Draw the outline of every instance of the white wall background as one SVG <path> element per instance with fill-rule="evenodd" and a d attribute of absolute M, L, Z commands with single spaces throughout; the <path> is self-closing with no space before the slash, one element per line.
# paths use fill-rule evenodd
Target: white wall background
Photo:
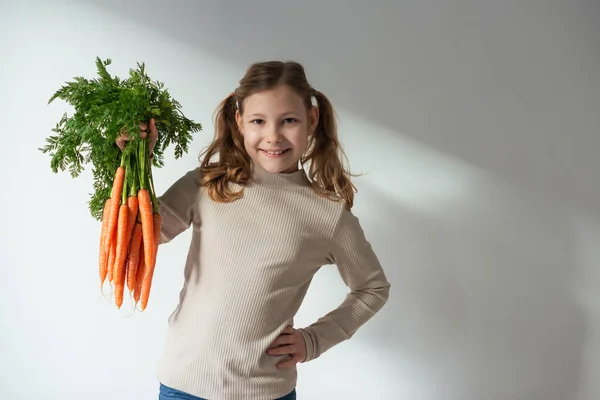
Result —
<path fill-rule="evenodd" d="M 0 6 L 0 116 L 2 120 L 0 266 L 0 394 L 3 399 L 148 399 L 158 397 L 153 368 L 161 351 L 167 317 L 176 304 L 189 237 L 187 233 L 162 249 L 148 311 L 128 317 L 128 309 L 118 311 L 100 296 L 97 283 L 97 237 L 100 225 L 90 218 L 86 204 L 91 185 L 89 172 L 77 180 L 50 172 L 48 157 L 36 151 L 66 108 L 64 104 L 45 105 L 50 96 L 63 82 L 77 75 L 93 76 L 95 56 L 114 58 L 112 72 L 122 76 L 138 61 L 145 61 L 151 77 L 165 82 L 188 116 L 204 124 L 187 157 L 176 161 L 167 158 L 167 168 L 155 172 L 159 192 L 196 164 L 196 156 L 212 138 L 211 114 L 219 100 L 234 88 L 250 61 L 286 57 L 304 62 L 313 85 L 330 96 L 339 113 L 341 136 L 355 172 L 369 173 L 356 181 L 360 189 L 355 208 L 394 285 L 388 305 L 351 340 L 300 368 L 299 399 L 472 400 L 597 400 L 600 396 L 600 155 L 600 27 L 600 4 L 592 0 L 402 1 L 343 2 L 289 1 L 54 1 L 1 1 Z M 297 320 L 298 325 L 308 324 L 339 303 L 346 291 L 333 268 L 320 271 Z"/>

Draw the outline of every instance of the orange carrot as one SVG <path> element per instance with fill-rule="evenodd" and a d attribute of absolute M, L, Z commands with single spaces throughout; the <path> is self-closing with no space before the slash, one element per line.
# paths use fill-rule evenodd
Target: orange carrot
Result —
<path fill-rule="evenodd" d="M 138 260 L 138 269 L 136 275 L 136 284 L 134 290 L 134 299 L 136 305 L 140 300 L 142 288 L 142 285 L 147 268 L 145 262 L 144 251 L 143 244 L 140 248 L 140 252 Z M 144 241 L 143 234 L 142 235 L 142 241 Z"/>
<path fill-rule="evenodd" d="M 139 202 L 137 194 L 137 186 L 135 182 L 129 188 L 129 194 L 127 198 L 127 206 L 129 210 L 129 214 L 127 222 L 127 228 L 126 241 L 127 245 L 125 267 L 127 271 L 123 279 L 127 279 L 127 285 L 131 294 L 133 284 L 128 281 L 134 280 L 138 262 L 139 254 L 139 241 L 142 238 L 134 238 L 133 233 L 139 223 L 140 236 L 141 234 L 141 225 L 138 221 Z M 129 173 L 136 174 L 130 170 Z M 136 248 L 132 250 L 132 246 Z M 132 279 L 129 275 L 133 275 Z"/>
<path fill-rule="evenodd" d="M 108 233 L 108 218 L 110 207 L 111 200 L 110 198 L 105 201 L 105 203 L 102 220 L 102 224 L 100 238 L 99 261 L 99 265 L 100 283 L 101 287 L 106 279 L 107 271 L 108 251 L 104 245 L 105 243 L 105 237 Z"/>
<path fill-rule="evenodd" d="M 154 263 L 152 258 L 154 253 L 153 226 L 153 210 L 149 190 L 141 188 L 138 192 L 139 213 L 142 225 L 143 234 L 144 254 L 145 262 L 147 266 L 152 266 Z"/>
<path fill-rule="evenodd" d="M 105 237 L 105 247 L 108 251 L 107 280 L 112 283 L 114 279 L 114 261 L 116 257 L 116 241 L 118 216 L 120 205 L 120 199 L 125 179 L 125 169 L 123 166 L 119 166 L 116 170 L 111 193 L 111 200 L 109 212 L 109 216 L 107 230 L 107 234 Z"/>
<path fill-rule="evenodd" d="M 158 213 L 154 213 L 153 216 L 153 259 L 153 264 L 148 265 L 142 284 L 141 303 L 141 309 L 143 310 L 146 308 L 149 298 L 151 290 L 152 282 L 156 264 L 156 256 L 158 248 L 160 238 L 161 226 L 161 215 Z"/>
<path fill-rule="evenodd" d="M 127 232 L 127 237 L 130 238 L 132 234 L 138 213 L 139 203 L 137 195 L 130 194 L 127 199 L 127 205 L 129 209 L 128 225 Z"/>
<path fill-rule="evenodd" d="M 114 279 L 114 263 L 116 256 L 116 245 L 114 241 L 111 241 L 109 245 L 109 251 L 107 269 L 107 280 L 112 283 Z"/>
<path fill-rule="evenodd" d="M 127 237 L 129 210 L 128 204 L 121 204 L 119 211 L 116 238 L 115 242 L 116 244 L 116 254 L 114 262 L 114 268 L 113 277 L 115 285 L 119 285 L 121 283 L 121 279 L 127 253 L 129 238 Z"/>
<path fill-rule="evenodd" d="M 136 276 L 138 268 L 140 254 L 140 250 L 142 242 L 142 226 L 140 222 L 136 222 L 133 231 L 131 238 L 128 259 L 127 284 L 130 293 L 133 291 L 136 285 Z"/>
<path fill-rule="evenodd" d="M 108 233 L 104 240 L 104 247 L 109 250 L 110 242 L 116 233 L 116 228 L 119 210 L 121 202 L 121 198 L 125 177 L 125 169 L 123 166 L 119 166 L 116 170 L 111 193 L 111 202 L 110 206 L 107 230 Z"/>
<path fill-rule="evenodd" d="M 122 268 L 121 273 L 122 274 L 118 276 L 117 282 L 115 288 L 115 304 L 119 310 L 123 303 L 123 298 L 125 282 L 126 268 Z"/>

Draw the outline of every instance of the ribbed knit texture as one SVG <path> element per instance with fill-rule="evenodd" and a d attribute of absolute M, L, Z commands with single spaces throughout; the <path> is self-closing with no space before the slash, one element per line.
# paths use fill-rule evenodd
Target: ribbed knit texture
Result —
<path fill-rule="evenodd" d="M 180 295 L 180 302 L 170 317 L 164 352 L 159 363 L 157 377 L 165 385 L 210 400 L 272 400 L 285 395 L 294 389 L 297 383 L 297 368 L 279 369 L 275 365 L 288 356 L 270 356 L 265 351 L 287 326 L 291 325 L 315 273 L 324 265 L 335 264 L 350 292 L 339 307 L 309 326 L 300 329 L 307 346 L 307 362 L 318 357 L 333 346 L 349 338 L 384 305 L 388 297 L 390 285 L 355 216 L 340 203 L 318 196 L 310 187 L 304 171 L 287 174 L 273 174 L 255 166 L 251 186 L 244 188 L 244 197 L 231 203 L 213 202 L 199 183 L 199 169 L 191 171 L 176 182 L 159 198 L 162 221 L 161 243 L 166 243 L 191 226 L 193 231 L 184 273 L 185 282 Z"/>

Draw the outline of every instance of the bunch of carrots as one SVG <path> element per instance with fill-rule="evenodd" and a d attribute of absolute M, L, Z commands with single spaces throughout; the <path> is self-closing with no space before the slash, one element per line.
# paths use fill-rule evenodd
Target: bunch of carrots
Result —
<path fill-rule="evenodd" d="M 156 262 L 161 228 L 161 217 L 154 189 L 147 137 L 139 140 L 129 142 L 121 157 L 121 162 L 115 172 L 110 198 L 106 199 L 103 211 L 100 240 L 99 263 L 100 282 L 101 288 L 107 280 L 114 289 L 116 307 L 121 308 L 126 285 L 130 296 L 135 300 L 135 307 L 141 299 L 141 310 L 145 310 L 149 299 Z"/>
<path fill-rule="evenodd" d="M 126 79 L 111 75 L 106 68 L 112 63 L 110 58 L 103 60 L 96 56 L 97 77 L 86 78 L 79 76 L 61 86 L 49 99 L 48 104 L 59 98 L 74 107 L 74 113 L 69 116 L 65 113 L 53 129 L 54 134 L 46 138 L 46 144 L 38 150 L 51 155 L 50 167 L 54 173 L 68 170 L 73 178 L 78 177 L 88 163 L 93 165 L 93 192 L 88 202 L 91 215 L 101 222 L 99 254 L 99 270 L 101 292 L 107 280 L 113 289 L 117 307 L 121 308 L 126 285 L 130 296 L 135 300 L 134 307 L 140 302 L 142 311 L 147 307 L 156 263 L 160 234 L 161 220 L 152 177 L 152 167 L 164 167 L 163 153 L 170 145 L 174 146 L 175 160 L 181 157 L 188 151 L 194 132 L 202 131 L 202 125 L 186 117 L 181 110 L 181 104 L 173 98 L 162 82 L 150 80 L 143 63 L 137 63 L 137 69 L 130 69 Z M 150 157 L 149 139 L 138 134 L 139 122 L 155 120 L 157 132 L 156 142 L 152 149 L 153 158 Z M 130 139 L 122 150 L 115 141 L 127 132 Z"/>

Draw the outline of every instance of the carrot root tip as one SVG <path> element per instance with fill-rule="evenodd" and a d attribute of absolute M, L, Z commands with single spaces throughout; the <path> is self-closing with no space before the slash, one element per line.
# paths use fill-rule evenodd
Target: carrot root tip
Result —
<path fill-rule="evenodd" d="M 106 301 L 110 302 L 110 296 L 111 298 L 115 290 L 107 295 L 104 291 L 104 289 L 106 285 L 103 283 L 101 286 L 100 290 L 102 295 Z M 112 289 L 112 286 L 109 282 L 108 284 Z"/>

